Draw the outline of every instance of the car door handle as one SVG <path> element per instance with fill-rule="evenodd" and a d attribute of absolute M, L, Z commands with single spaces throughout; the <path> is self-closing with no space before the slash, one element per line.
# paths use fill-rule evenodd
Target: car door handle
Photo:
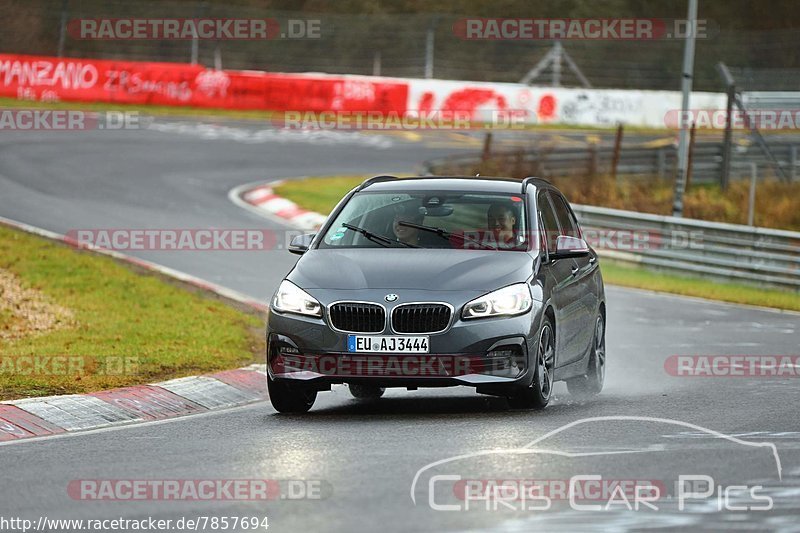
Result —
<path fill-rule="evenodd" d="M 591 257 L 590 255 L 589 262 L 590 264 L 594 264 L 597 260 L 597 257 L 593 255 Z"/>
<path fill-rule="evenodd" d="M 577 274 L 579 270 L 579 266 L 576 264 L 571 267 L 571 272 L 573 276 L 577 275 Z"/>

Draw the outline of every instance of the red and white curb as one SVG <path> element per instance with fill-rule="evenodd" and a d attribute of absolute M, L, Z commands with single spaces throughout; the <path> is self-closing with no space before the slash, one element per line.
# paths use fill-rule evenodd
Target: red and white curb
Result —
<path fill-rule="evenodd" d="M 0 403 L 0 442 L 53 435 L 68 432 L 91 430 L 112 426 L 165 419 L 222 408 L 233 407 L 267 399 L 265 365 L 254 365 L 247 367 L 208 375 L 187 377 L 153 384 L 127 387 L 92 393 L 20 399 Z"/>
<path fill-rule="evenodd" d="M 228 197 L 239 206 L 254 212 L 260 215 L 275 219 L 287 225 L 303 230 L 317 230 L 325 221 L 327 217 L 322 214 L 302 208 L 292 201 L 275 194 L 274 187 L 284 182 L 286 180 L 276 180 L 274 181 L 248 184 L 231 189 Z"/>
<path fill-rule="evenodd" d="M 233 407 L 267 399 L 266 380 L 266 365 L 252 365 L 248 367 L 206 375 L 186 377 L 153 384 L 127 387 L 85 394 L 39 397 L 0 402 L 0 443 L 30 438 L 164 419 L 205 412 L 216 409 Z M 238 292 L 173 269 L 113 251 L 78 242 L 66 236 L 5 218 L 0 216 L 0 224 L 73 246 L 116 258 L 173 278 L 265 312 L 269 307 L 264 303 Z"/>

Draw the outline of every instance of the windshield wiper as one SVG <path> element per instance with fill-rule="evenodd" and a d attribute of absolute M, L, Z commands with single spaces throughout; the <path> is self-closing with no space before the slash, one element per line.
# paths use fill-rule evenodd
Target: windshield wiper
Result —
<path fill-rule="evenodd" d="M 374 233 L 368 230 L 346 223 L 342 223 L 341 226 L 361 234 L 366 238 L 380 244 L 385 247 L 391 243 L 396 243 L 408 247 L 419 248 L 416 245 Z"/>
<path fill-rule="evenodd" d="M 464 241 L 468 241 L 476 244 L 483 249 L 498 250 L 497 246 L 490 246 L 476 239 L 469 237 L 464 234 L 459 234 L 447 231 L 442 228 L 432 227 L 404 221 L 400 221 L 398 224 L 404 226 L 412 227 L 424 231 L 434 233 L 445 239 L 449 239 L 453 237 L 460 239 Z"/>

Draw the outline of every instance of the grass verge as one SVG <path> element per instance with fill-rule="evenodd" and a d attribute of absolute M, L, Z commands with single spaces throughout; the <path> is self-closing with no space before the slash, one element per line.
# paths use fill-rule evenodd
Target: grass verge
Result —
<path fill-rule="evenodd" d="M 653 271 L 640 267 L 607 259 L 601 261 L 604 282 L 613 285 L 651 290 L 655 291 L 722 301 L 733 303 L 800 311 L 800 293 L 773 289 L 765 289 L 741 284 L 711 281 L 704 279 Z"/>
<path fill-rule="evenodd" d="M 328 214 L 347 192 L 364 181 L 369 176 L 332 176 L 328 177 L 289 180 L 273 188 L 275 193 L 293 201 L 302 207 L 323 214 Z"/>
<path fill-rule="evenodd" d="M 765 289 L 743 284 L 720 282 L 706 279 L 653 271 L 637 266 L 604 259 L 602 265 L 604 280 L 609 284 L 704 298 L 736 303 L 790 310 L 800 311 L 800 293 L 770 289 Z M 274 189 L 276 193 L 290 199 L 303 207 L 325 214 L 329 213 L 343 195 L 353 187 L 362 182 L 367 176 L 335 176 L 333 177 L 318 177 L 288 181 Z"/>
<path fill-rule="evenodd" d="M 238 110 L 215 108 L 180 106 L 120 104 L 101 102 L 73 102 L 69 101 L 53 102 L 43 102 L 27 100 L 19 100 L 11 98 L 0 98 L 0 108 L 11 109 L 47 109 L 93 111 L 114 111 L 137 112 L 143 115 L 203 118 L 217 118 L 255 120 L 271 120 L 276 112 L 264 110 Z"/>
<path fill-rule="evenodd" d="M 87 392 L 233 368 L 260 361 L 263 350 L 263 317 L 243 307 L 236 309 L 218 297 L 209 295 L 197 289 L 191 290 L 169 279 L 94 253 L 79 250 L 0 225 L 0 270 L 16 280 L 19 295 L 37 294 L 47 304 L 66 311 L 71 318 L 60 326 L 37 331 L 33 328 L 21 337 L 0 338 L 0 400 L 33 396 Z M 0 312 L 0 331 L 38 320 L 35 315 L 21 315 L 19 304 Z M 10 290 L 0 287 L 0 303 L 8 303 Z"/>

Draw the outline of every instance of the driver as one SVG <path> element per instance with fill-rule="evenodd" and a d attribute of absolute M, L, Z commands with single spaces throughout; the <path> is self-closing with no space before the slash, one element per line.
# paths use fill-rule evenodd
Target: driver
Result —
<path fill-rule="evenodd" d="M 395 213 L 392 225 L 393 232 L 398 240 L 410 244 L 419 245 L 419 231 L 417 228 L 401 225 L 400 222 L 406 222 L 418 224 L 422 224 L 424 217 L 420 212 L 409 207 L 400 207 Z"/>
<path fill-rule="evenodd" d="M 517 218 L 515 210 L 507 204 L 495 203 L 490 206 L 487 212 L 487 227 L 492 236 L 499 247 L 514 247 L 515 243 Z"/>

